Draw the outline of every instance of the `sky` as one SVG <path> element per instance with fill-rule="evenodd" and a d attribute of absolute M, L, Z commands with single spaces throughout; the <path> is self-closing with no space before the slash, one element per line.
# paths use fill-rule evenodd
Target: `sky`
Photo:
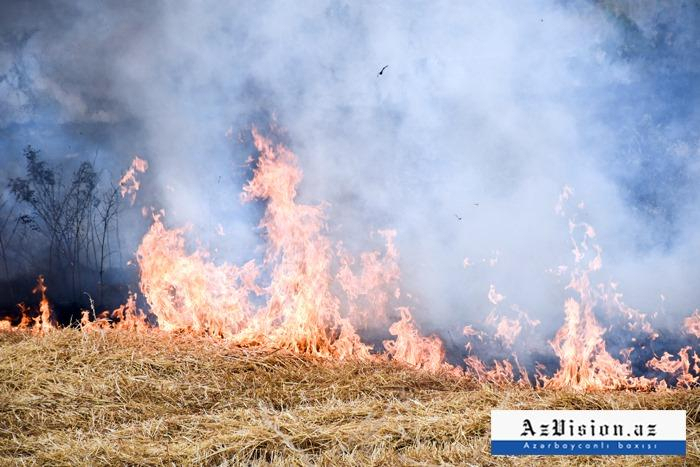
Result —
<path fill-rule="evenodd" d="M 252 125 L 267 129 L 271 122 L 283 130 L 281 138 L 297 154 L 305 176 L 299 191 L 300 202 L 327 204 L 329 235 L 357 251 L 382 247 L 373 230 L 396 228 L 404 289 L 412 293 L 418 318 L 426 329 L 458 329 L 494 309 L 486 296 L 492 283 L 503 296 L 503 313 L 515 305 L 554 329 L 560 324 L 568 279 L 547 271 L 573 263 L 567 216 L 592 224 L 603 252 L 603 267 L 594 280 L 618 283 L 626 303 L 674 323 L 700 305 L 700 213 L 698 206 L 700 163 L 700 6 L 695 2 L 578 1 L 362 2 L 322 1 L 301 3 L 289 1 L 232 2 L 196 1 L 168 2 L 4 1 L 0 7 L 0 175 L 6 178 L 22 174 L 22 148 L 30 144 L 55 163 L 92 159 L 107 178 L 119 176 L 136 154 L 150 161 L 142 202 L 165 209 L 168 225 L 193 224 L 192 236 L 214 250 L 216 259 L 240 263 L 260 255 L 259 205 L 241 205 L 238 195 L 250 172 L 243 164 L 252 150 L 247 135 Z M 575 190 L 565 217 L 557 215 L 553 209 L 564 185 Z M 147 220 L 126 232 L 133 250 L 147 226 Z M 214 234 L 219 223 L 228 234 L 223 238 Z"/>

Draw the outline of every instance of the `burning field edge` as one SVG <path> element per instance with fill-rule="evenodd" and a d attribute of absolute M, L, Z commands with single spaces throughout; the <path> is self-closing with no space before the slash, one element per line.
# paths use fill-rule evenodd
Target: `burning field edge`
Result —
<path fill-rule="evenodd" d="M 282 349 L 234 347 L 222 340 L 154 330 L 139 333 L 115 329 L 87 332 L 66 328 L 39 335 L 19 330 L 0 332 L 0 465 L 100 465 L 133 464 L 141 465 L 190 464 L 226 465 L 235 463 L 386 465 L 414 464 L 509 465 L 640 465 L 700 465 L 700 389 L 665 389 L 652 392 L 615 391 L 580 393 L 563 390 L 534 390 L 511 385 L 499 387 L 477 383 L 471 377 L 421 371 L 388 361 L 338 361 L 298 356 Z M 688 445 L 686 458 L 636 457 L 492 458 L 489 445 L 490 413 L 491 408 L 554 409 L 686 409 Z"/>

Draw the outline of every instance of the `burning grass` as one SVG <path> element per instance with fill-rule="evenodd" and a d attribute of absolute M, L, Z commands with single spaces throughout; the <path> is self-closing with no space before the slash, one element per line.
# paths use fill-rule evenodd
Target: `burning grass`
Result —
<path fill-rule="evenodd" d="M 688 414 L 688 465 L 700 465 L 700 390 L 664 390 L 648 393 L 622 392 L 578 393 L 563 391 L 487 387 L 467 378 L 410 369 L 394 363 L 361 361 L 337 362 L 298 356 L 283 350 L 235 348 L 220 340 L 157 331 L 135 332 L 120 330 L 85 332 L 63 328 L 40 335 L 24 331 L 0 332 L 0 464 L 217 464 L 238 463 L 392 465 L 408 464 L 533 465 L 533 458 L 493 458 L 489 452 L 489 415 L 491 408 L 656 409 L 686 409 Z M 553 465 L 616 465 L 683 464 L 683 459 L 638 457 L 576 458 L 546 458 Z"/>

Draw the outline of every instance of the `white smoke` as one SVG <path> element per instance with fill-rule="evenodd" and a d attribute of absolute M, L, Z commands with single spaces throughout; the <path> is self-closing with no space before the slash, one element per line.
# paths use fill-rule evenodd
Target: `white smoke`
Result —
<path fill-rule="evenodd" d="M 376 246 L 368 236 L 378 228 L 397 228 L 405 290 L 413 293 L 420 320 L 426 327 L 459 329 L 466 323 L 482 320 L 491 308 L 487 295 L 491 283 L 508 298 L 503 306 L 517 305 L 552 329 L 559 325 L 566 281 L 545 271 L 572 262 L 566 220 L 556 215 L 553 208 L 563 184 L 573 185 L 603 248 L 603 269 L 599 280 L 617 280 L 628 304 L 653 312 L 662 308 L 674 317 L 686 315 L 700 303 L 697 266 L 700 243 L 696 180 L 700 167 L 698 132 L 682 123 L 698 121 L 694 113 L 675 116 L 653 99 L 634 96 L 658 89 L 657 77 L 649 72 L 662 59 L 642 48 L 661 39 L 677 56 L 664 64 L 672 70 L 698 54 L 684 13 L 631 6 L 623 2 L 409 2 L 362 3 L 334 1 L 306 3 L 276 1 L 247 3 L 189 2 L 98 6 L 92 2 L 55 3 L 44 13 L 9 3 L 6 8 L 15 28 L 4 39 L 8 49 L 0 54 L 2 135 L 7 135 L 6 153 L 28 143 L 42 145 L 46 136 L 47 152 L 63 156 L 72 137 L 81 152 L 102 147 L 104 163 L 119 165 L 137 153 L 149 160 L 160 203 L 172 224 L 191 222 L 222 258 L 240 261 L 256 256 L 258 208 L 240 205 L 237 194 L 249 172 L 242 166 L 251 148 L 237 141 L 251 124 L 266 125 L 273 114 L 305 171 L 300 196 L 305 203 L 328 201 L 331 235 L 358 249 Z M 650 127 L 660 136 L 652 140 L 633 136 Z M 697 90 L 691 88 L 685 98 L 697 100 Z M 463 268 L 464 257 L 469 257 L 474 266 Z M 18 36 L 21 29 L 32 32 L 26 39 Z M 220 223 L 227 236 L 215 234 Z"/>

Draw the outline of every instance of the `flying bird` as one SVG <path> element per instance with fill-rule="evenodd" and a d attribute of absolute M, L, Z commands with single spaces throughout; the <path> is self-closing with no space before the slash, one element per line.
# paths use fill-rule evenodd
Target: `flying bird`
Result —
<path fill-rule="evenodd" d="M 479 203 L 474 203 L 472 204 L 476 207 L 479 207 Z"/>
<path fill-rule="evenodd" d="M 385 65 L 380 71 L 377 75 L 378 76 L 383 75 L 383 73 L 388 67 L 388 65 Z"/>
<path fill-rule="evenodd" d="M 461 221 L 462 219 L 463 218 L 459 216 L 456 214 L 453 215 L 457 218 L 457 220 Z"/>

